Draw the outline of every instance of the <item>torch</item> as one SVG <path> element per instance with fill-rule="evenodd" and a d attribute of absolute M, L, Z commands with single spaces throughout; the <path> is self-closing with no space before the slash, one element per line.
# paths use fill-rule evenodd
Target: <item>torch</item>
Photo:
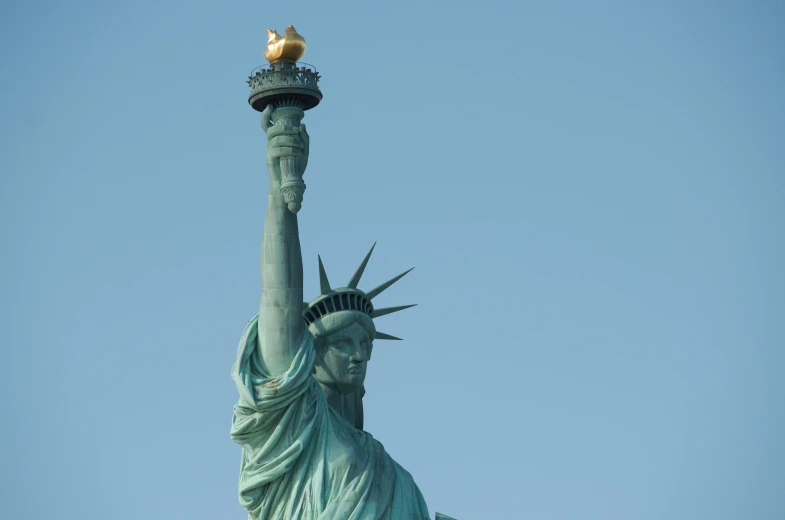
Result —
<path fill-rule="evenodd" d="M 267 30 L 268 43 L 263 56 L 269 61 L 269 67 L 261 66 L 254 70 L 248 80 L 251 91 L 248 102 L 256 110 L 262 113 L 268 105 L 273 105 L 274 109 L 271 115 L 273 125 L 299 127 L 305 111 L 315 107 L 322 100 L 322 94 L 318 87 L 319 74 L 313 66 L 298 61 L 306 51 L 305 39 L 290 24 L 281 36 L 274 30 Z M 288 208 L 292 213 L 297 213 L 301 207 L 303 196 L 306 186 L 302 178 L 301 157 L 284 157 L 279 159 L 281 172 L 281 191 Z"/>

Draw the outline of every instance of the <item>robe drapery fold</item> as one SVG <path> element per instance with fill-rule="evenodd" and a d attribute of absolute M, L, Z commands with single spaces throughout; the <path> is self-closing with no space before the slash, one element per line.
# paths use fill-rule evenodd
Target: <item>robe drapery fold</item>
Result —
<path fill-rule="evenodd" d="M 242 448 L 239 494 L 241 504 L 248 512 L 249 520 L 288 519 L 313 520 L 427 520 L 429 516 L 423 497 L 410 474 L 394 461 L 371 435 L 351 425 L 329 406 L 319 385 L 312 375 L 315 358 L 312 335 L 306 328 L 295 357 L 287 371 L 274 378 L 265 374 L 259 358 L 258 314 L 246 325 L 232 372 L 240 397 L 234 409 L 231 436 Z"/>

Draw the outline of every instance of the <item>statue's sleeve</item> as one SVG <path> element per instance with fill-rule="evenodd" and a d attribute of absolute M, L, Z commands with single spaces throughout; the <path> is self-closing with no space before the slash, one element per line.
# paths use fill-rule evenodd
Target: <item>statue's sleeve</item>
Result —
<path fill-rule="evenodd" d="M 324 404 L 317 398 L 321 390 L 312 376 L 315 355 L 312 336 L 306 327 L 295 356 L 288 370 L 276 377 L 270 377 L 264 373 L 260 362 L 257 332 L 257 316 L 247 324 L 239 345 L 237 358 L 232 370 L 232 375 L 240 395 L 238 403 L 235 407 L 231 430 L 231 438 L 243 447 L 240 489 L 241 500 L 246 506 L 258 499 L 262 486 L 280 477 L 294 465 L 300 455 L 308 446 L 315 429 L 319 429 L 324 418 Z"/>

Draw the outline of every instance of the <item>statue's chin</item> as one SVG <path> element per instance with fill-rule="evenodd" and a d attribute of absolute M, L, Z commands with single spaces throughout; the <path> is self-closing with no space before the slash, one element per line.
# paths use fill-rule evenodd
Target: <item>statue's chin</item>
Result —
<path fill-rule="evenodd" d="M 366 371 L 361 368 L 327 367 L 322 364 L 317 363 L 314 369 L 313 375 L 317 382 L 333 391 L 343 394 L 353 393 L 361 389 L 364 383 L 366 375 Z"/>

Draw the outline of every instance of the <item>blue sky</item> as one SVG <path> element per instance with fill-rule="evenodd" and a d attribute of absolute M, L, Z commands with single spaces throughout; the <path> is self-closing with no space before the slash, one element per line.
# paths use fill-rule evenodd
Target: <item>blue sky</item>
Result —
<path fill-rule="evenodd" d="M 0 115 L 2 346 L 0 364 L 1 519 L 112 519 L 245 518 L 236 498 L 240 450 L 228 437 L 236 388 L 228 375 L 243 326 L 257 310 L 260 293 L 258 265 L 267 180 L 259 115 L 247 105 L 246 77 L 262 60 L 266 29 L 294 24 L 310 45 L 303 60 L 320 69 L 324 101 L 305 118 L 312 140 L 300 222 L 308 299 L 318 293 L 317 254 L 321 254 L 332 282 L 347 281 L 374 240 L 379 243 L 360 286 L 367 289 L 414 265 L 417 269 L 378 298 L 381 306 L 416 303 L 420 306 L 379 320 L 379 328 L 406 341 L 376 345 L 367 380 L 365 426 L 414 477 L 431 508 L 464 520 L 506 518 L 554 520 L 770 520 L 785 518 L 785 353 L 785 36 L 785 3 L 769 2 L 466 2 L 460 1 L 196 2 L 4 2 L 0 8 Z"/>

